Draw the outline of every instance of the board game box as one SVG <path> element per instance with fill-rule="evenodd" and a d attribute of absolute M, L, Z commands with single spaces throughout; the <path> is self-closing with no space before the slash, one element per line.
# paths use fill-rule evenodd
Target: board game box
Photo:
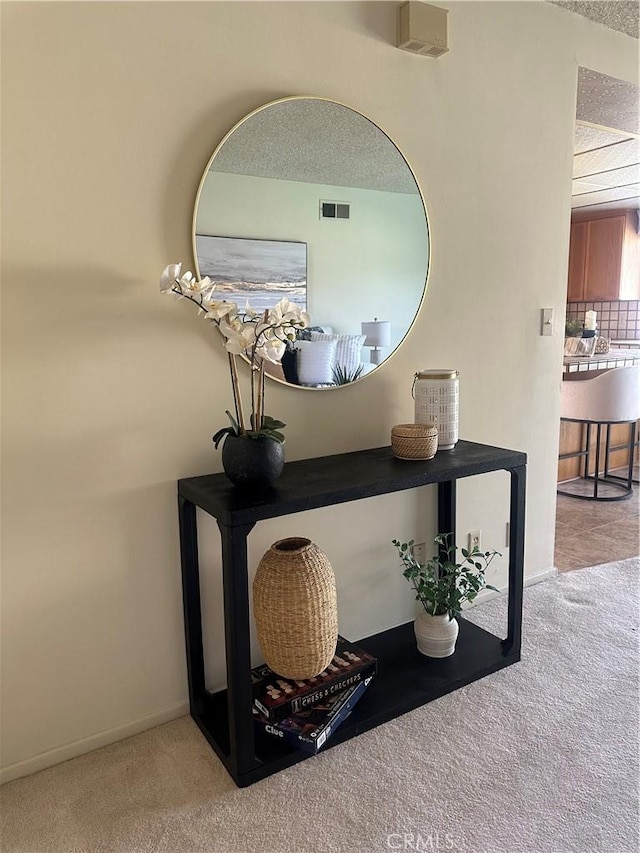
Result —
<path fill-rule="evenodd" d="M 278 722 L 338 693 L 346 688 L 362 682 L 367 676 L 376 674 L 376 659 L 339 635 L 335 655 L 328 667 L 315 678 L 303 680 L 293 680 L 284 678 L 276 674 L 265 664 L 254 668 L 251 673 L 254 707 L 271 722 Z"/>
<path fill-rule="evenodd" d="M 352 686 L 332 695 L 301 711 L 286 718 L 278 723 L 272 723 L 254 708 L 254 720 L 261 729 L 271 736 L 312 754 L 317 753 L 335 731 L 347 718 L 366 690 L 374 676 L 370 675 Z"/>

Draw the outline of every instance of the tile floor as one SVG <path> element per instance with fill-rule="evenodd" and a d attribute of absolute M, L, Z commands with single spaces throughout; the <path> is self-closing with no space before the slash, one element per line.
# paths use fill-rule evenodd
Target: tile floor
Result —
<path fill-rule="evenodd" d="M 634 492 L 629 499 L 615 502 L 585 501 L 561 495 L 557 496 L 556 534 L 555 543 L 555 566 L 562 572 L 629 558 L 640 554 L 640 486 L 634 484 Z M 633 477 L 638 480 L 638 465 Z"/>

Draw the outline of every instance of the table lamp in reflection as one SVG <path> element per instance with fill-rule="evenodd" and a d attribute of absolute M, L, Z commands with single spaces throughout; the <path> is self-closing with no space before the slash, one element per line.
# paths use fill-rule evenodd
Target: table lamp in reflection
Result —
<path fill-rule="evenodd" d="M 384 357 L 382 349 L 390 346 L 390 336 L 391 326 L 390 321 L 379 320 L 375 317 L 373 322 L 361 322 L 361 334 L 366 336 L 363 346 L 369 347 L 373 347 L 370 356 L 370 362 L 374 364 L 380 364 Z"/>

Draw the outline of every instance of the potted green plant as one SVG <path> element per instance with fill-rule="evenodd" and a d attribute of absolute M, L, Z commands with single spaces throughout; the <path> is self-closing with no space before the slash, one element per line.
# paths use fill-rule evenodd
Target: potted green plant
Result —
<path fill-rule="evenodd" d="M 265 362 L 279 363 L 289 340 L 295 339 L 296 330 L 306 328 L 310 322 L 308 314 L 285 297 L 264 312 L 256 312 L 248 303 L 242 311 L 235 302 L 225 300 L 209 276 L 198 280 L 191 272 L 181 273 L 182 264 L 168 265 L 161 274 L 159 291 L 190 300 L 203 312 L 205 319 L 216 325 L 223 337 L 228 357 L 235 412 L 235 417 L 227 410 L 230 425 L 219 430 L 213 437 L 216 448 L 224 438 L 222 461 L 225 472 L 236 485 L 263 485 L 274 481 L 281 473 L 284 463 L 284 423 L 265 414 L 264 405 Z M 245 417 L 236 361 L 238 355 L 245 356 L 251 368 L 251 410 L 248 422 Z"/>
<path fill-rule="evenodd" d="M 404 576 L 414 587 L 416 600 L 422 605 L 414 624 L 418 650 L 428 657 L 441 658 L 450 656 L 454 651 L 459 628 L 456 618 L 461 611 L 464 603 L 473 601 L 482 589 L 500 591 L 486 582 L 485 574 L 494 557 L 501 556 L 496 550 L 482 551 L 475 545 L 471 550 L 454 547 L 452 543 L 453 534 L 437 535 L 434 540 L 439 552 L 423 565 L 418 562 L 413 551 L 414 540 L 402 543 L 398 540 L 393 540 L 401 558 Z M 462 562 L 456 562 L 456 553 L 459 549 L 462 555 Z"/>
<path fill-rule="evenodd" d="M 578 320 L 565 320 L 565 337 L 579 337 L 581 334 L 583 326 L 582 322 Z"/>

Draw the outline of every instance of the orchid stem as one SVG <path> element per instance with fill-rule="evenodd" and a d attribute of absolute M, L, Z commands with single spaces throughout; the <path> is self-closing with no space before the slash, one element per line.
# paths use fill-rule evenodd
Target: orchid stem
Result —
<path fill-rule="evenodd" d="M 246 429 L 242 401 L 240 390 L 235 354 L 228 353 L 234 400 L 237 421 L 239 426 L 240 434 L 246 434 Z"/>
<path fill-rule="evenodd" d="M 249 430 L 257 432 L 263 429 L 265 417 L 264 412 L 265 380 L 265 359 L 259 354 L 263 345 L 267 348 L 271 337 L 275 337 L 281 343 L 296 337 L 290 331 L 305 328 L 309 319 L 302 317 L 298 309 L 293 310 L 288 300 L 282 300 L 275 306 L 276 310 L 271 318 L 269 309 L 265 309 L 261 316 L 247 305 L 245 312 L 239 311 L 235 303 L 230 303 L 227 309 L 224 330 L 221 322 L 225 312 L 220 313 L 215 307 L 221 304 L 212 299 L 212 293 L 216 285 L 209 281 L 206 286 L 199 282 L 201 293 L 184 292 L 180 279 L 175 278 L 173 285 L 170 289 L 176 296 L 187 299 L 193 303 L 211 319 L 225 338 L 235 338 L 238 325 L 244 326 L 254 324 L 253 345 L 244 352 L 250 364 L 251 413 L 249 420 Z M 238 373 L 235 353 L 228 352 L 229 364 L 236 417 L 239 434 L 246 434 L 247 430 Z M 161 280 L 161 290 L 165 291 L 164 276 Z M 261 331 L 256 335 L 254 329 L 261 325 Z M 271 352 L 268 360 L 272 360 Z"/>
<path fill-rule="evenodd" d="M 258 379 L 257 399 L 256 406 L 256 420 L 257 424 L 256 429 L 258 430 L 262 429 L 263 423 L 264 395 L 264 360 L 261 360 L 260 366 L 257 379 Z"/>
<path fill-rule="evenodd" d="M 256 405 L 256 376 L 257 370 L 252 364 L 251 369 L 251 404 L 252 408 L 251 421 L 251 426 L 252 430 L 257 430 Z"/>

